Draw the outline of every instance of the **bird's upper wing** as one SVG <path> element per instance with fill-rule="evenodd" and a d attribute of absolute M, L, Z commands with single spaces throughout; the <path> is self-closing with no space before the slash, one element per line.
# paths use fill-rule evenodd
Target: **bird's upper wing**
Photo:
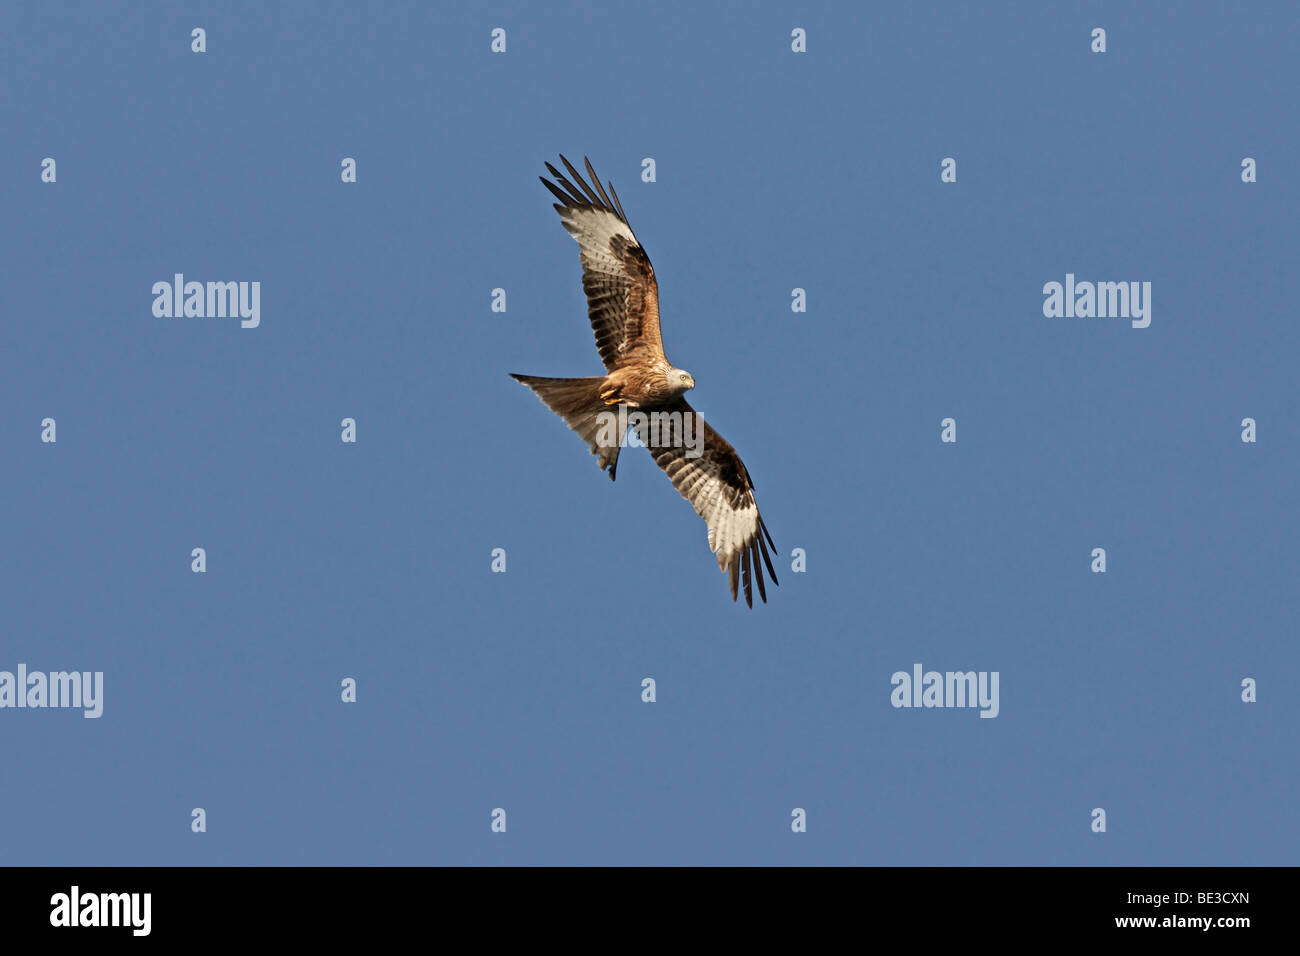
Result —
<path fill-rule="evenodd" d="M 586 168 L 595 186 L 594 191 L 566 158 L 560 157 L 572 181 L 547 162 L 547 168 L 557 182 L 538 177 L 559 201 L 555 206 L 567 231 L 578 241 L 590 319 L 601 359 L 607 371 L 630 363 L 647 364 L 664 359 L 659 320 L 657 284 L 651 262 L 629 227 L 613 184 L 609 184 L 612 202 L 587 159 Z"/>
<path fill-rule="evenodd" d="M 709 548 L 716 554 L 720 568 L 729 575 L 731 595 L 736 600 L 738 579 L 743 577 L 743 590 L 747 604 L 752 608 L 752 576 L 756 576 L 760 598 L 766 601 L 762 567 L 765 563 L 774 584 L 778 583 L 767 548 L 777 551 L 757 507 L 749 474 L 733 447 L 699 416 L 683 398 L 658 411 L 669 413 L 657 420 L 635 421 L 638 436 L 682 496 L 687 499 L 707 524 Z M 687 445 L 688 439 L 696 443 L 696 450 Z"/>

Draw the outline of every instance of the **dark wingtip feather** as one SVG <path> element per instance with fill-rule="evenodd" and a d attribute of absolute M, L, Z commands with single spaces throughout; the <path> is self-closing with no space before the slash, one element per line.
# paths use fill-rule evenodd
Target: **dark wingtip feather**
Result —
<path fill-rule="evenodd" d="M 746 549 L 742 551 L 741 561 L 743 572 L 743 589 L 747 605 L 752 609 L 752 590 L 751 559 L 749 550 Z"/>
<path fill-rule="evenodd" d="M 779 585 L 779 581 L 774 571 L 773 565 L 768 553 L 767 546 L 764 542 L 761 536 L 757 538 L 757 543 L 760 547 L 762 556 L 774 584 Z"/>
<path fill-rule="evenodd" d="M 599 192 L 605 206 L 609 211 L 614 211 L 614 206 L 610 201 L 609 197 L 602 185 L 588 157 L 584 157 L 587 171 L 590 176 L 597 191 Z"/>
<path fill-rule="evenodd" d="M 561 159 L 568 171 L 591 204 L 600 208 L 601 203 L 599 198 L 586 182 L 578 171 L 566 158 L 561 155 Z"/>
<path fill-rule="evenodd" d="M 561 203 L 554 206 L 558 211 L 563 212 L 563 209 L 573 202 L 560 188 L 550 181 L 544 178 L 539 176 L 539 179 Z"/>
<path fill-rule="evenodd" d="M 627 223 L 627 219 L 617 193 L 613 185 L 612 181 L 608 183 L 611 194 L 613 195 L 614 205 L 617 210 L 620 219 L 625 223 Z"/>
<path fill-rule="evenodd" d="M 762 562 L 758 560 L 757 554 L 758 548 L 751 545 L 752 561 L 756 574 L 759 592 L 762 601 L 766 604 L 766 596 L 764 583 Z M 761 538 L 758 542 L 761 543 Z"/>
<path fill-rule="evenodd" d="M 545 163 L 548 170 L 558 183 L 559 186 L 544 179 L 541 180 L 561 201 L 564 207 L 581 206 L 588 204 L 588 199 L 561 173 L 550 162 Z"/>
<path fill-rule="evenodd" d="M 556 183 L 539 176 L 540 181 L 562 202 L 556 209 L 562 213 L 564 208 L 590 206 L 609 212 L 626 224 L 628 221 L 612 181 L 608 183 L 608 194 L 605 190 L 588 157 L 584 157 L 584 165 L 596 189 L 591 188 L 578 169 L 561 153 L 560 158 L 572 178 L 573 182 L 548 161 L 543 162 Z"/>

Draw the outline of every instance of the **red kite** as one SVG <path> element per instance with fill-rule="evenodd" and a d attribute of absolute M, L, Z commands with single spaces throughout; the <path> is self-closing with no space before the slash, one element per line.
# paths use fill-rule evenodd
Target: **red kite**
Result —
<path fill-rule="evenodd" d="M 741 577 L 747 605 L 752 607 L 751 575 L 757 578 L 759 597 L 766 602 L 762 565 L 777 583 L 768 549 L 777 550 L 754 501 L 753 483 L 737 452 L 696 413 L 682 396 L 696 384 L 692 376 L 668 362 L 661 340 L 657 283 L 651 262 L 630 228 L 612 183 L 607 194 L 588 159 L 585 167 L 595 188 L 561 155 L 572 181 L 547 162 L 546 166 L 556 182 L 540 179 L 555 197 L 564 228 L 578 241 L 589 315 L 606 375 L 572 379 L 511 376 L 529 387 L 588 444 L 599 465 L 614 481 L 618 458 L 628 426 L 707 526 L 709 547 L 728 576 L 733 600 Z"/>

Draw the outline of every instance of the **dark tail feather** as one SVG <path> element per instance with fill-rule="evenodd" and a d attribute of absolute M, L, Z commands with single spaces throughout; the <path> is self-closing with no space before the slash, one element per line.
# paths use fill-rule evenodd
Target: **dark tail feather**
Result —
<path fill-rule="evenodd" d="M 588 445 L 593 454 L 597 456 L 600 468 L 608 471 L 611 480 L 615 479 L 617 463 L 624 435 L 615 423 L 618 407 L 605 405 L 599 394 L 605 377 L 567 378 L 551 378 L 527 376 L 511 373 L 511 377 L 533 390 L 545 405 L 562 418 Z"/>

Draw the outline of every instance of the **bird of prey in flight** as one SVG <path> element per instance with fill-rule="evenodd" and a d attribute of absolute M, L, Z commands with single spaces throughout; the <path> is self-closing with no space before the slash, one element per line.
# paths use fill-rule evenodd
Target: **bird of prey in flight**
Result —
<path fill-rule="evenodd" d="M 546 162 L 554 181 L 540 180 L 559 201 L 554 205 L 565 228 L 578 242 L 589 316 L 606 375 L 582 378 L 548 378 L 512 374 L 513 378 L 529 387 L 587 443 L 613 481 L 620 451 L 629 425 L 676 488 L 707 524 L 709 546 L 729 580 L 731 596 L 735 602 L 740 578 L 747 605 L 752 608 L 752 578 L 756 578 L 760 599 L 766 601 L 762 564 L 777 583 L 768 549 L 777 550 L 756 505 L 751 478 L 733 447 L 698 416 L 682 396 L 696 384 L 691 375 L 668 362 L 661 340 L 657 283 L 650 259 L 632 232 L 612 182 L 607 194 L 588 159 L 585 166 L 595 190 L 562 155 L 568 177 Z"/>

